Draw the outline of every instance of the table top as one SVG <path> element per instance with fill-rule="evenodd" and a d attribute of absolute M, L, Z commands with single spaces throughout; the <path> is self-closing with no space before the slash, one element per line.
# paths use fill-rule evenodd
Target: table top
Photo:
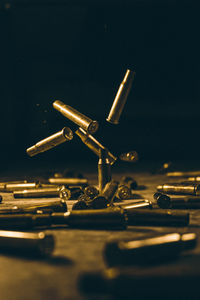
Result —
<path fill-rule="evenodd" d="M 112 299 L 112 295 L 95 296 L 85 295 L 78 290 L 78 277 L 85 272 L 103 271 L 107 268 L 102 255 L 105 243 L 113 239 L 133 239 L 171 232 L 177 232 L 181 233 L 190 232 L 194 232 L 200 235 L 200 210 L 189 210 L 190 214 L 190 224 L 186 227 L 176 227 L 130 226 L 125 230 L 100 230 L 72 229 L 66 227 L 45 229 L 45 232 L 53 234 L 57 242 L 52 257 L 43 259 L 29 258 L 23 256 L 17 256 L 4 253 L 0 253 L 0 264 L 1 268 L 0 277 L 0 284 L 1 298 L 5 300 L 16 300 L 35 299 L 39 300 L 50 299 L 62 300 L 71 299 Z M 197 243 L 197 247 L 186 255 L 183 255 L 177 260 L 159 265 L 148 267 L 142 267 L 142 273 L 148 271 L 148 276 L 154 276 L 156 274 L 158 278 L 164 272 L 168 279 L 173 275 L 198 278 L 200 275 L 200 245 Z M 114 179 L 118 180 L 125 175 L 134 177 L 139 185 L 139 189 L 133 191 L 133 198 L 144 198 L 155 202 L 153 195 L 158 184 L 174 181 L 174 179 L 169 179 L 164 175 L 147 172 L 137 172 L 129 170 L 123 170 L 112 174 Z M 14 204 L 34 203 L 41 200 L 29 199 L 14 199 L 12 193 L 1 193 L 3 197 L 1 207 L 11 206 Z M 91 184 L 97 184 L 97 173 L 93 172 L 84 172 L 84 174 Z M 70 211 L 73 201 L 68 201 L 68 208 Z M 141 269 L 133 267 L 133 271 L 137 274 Z M 58 198 L 52 198 L 45 201 L 53 201 Z"/>

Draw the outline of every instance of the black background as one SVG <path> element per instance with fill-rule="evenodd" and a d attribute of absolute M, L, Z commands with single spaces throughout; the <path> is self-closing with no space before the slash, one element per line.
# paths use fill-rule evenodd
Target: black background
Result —
<path fill-rule="evenodd" d="M 99 121 L 101 127 L 94 136 L 117 155 L 124 151 L 137 150 L 141 160 L 199 160 L 199 119 L 200 112 L 199 63 L 200 48 L 199 43 L 199 5 L 194 1 L 159 1 L 155 0 L 115 1 L 32 1 L 0 1 L 0 30 L 1 34 L 0 61 L 0 100 L 1 106 L 0 129 L 1 163 L 2 170 L 17 163 L 21 165 L 64 163 L 76 161 L 97 161 L 96 156 L 82 144 L 78 137 L 74 136 L 73 140 L 32 158 L 26 155 L 25 149 L 66 126 L 76 129 L 73 124 L 52 108 L 52 102 L 58 99 L 71 106 L 88 116 Z M 128 67 L 136 72 L 136 77 L 118 126 L 112 125 L 105 121 L 120 83 Z"/>

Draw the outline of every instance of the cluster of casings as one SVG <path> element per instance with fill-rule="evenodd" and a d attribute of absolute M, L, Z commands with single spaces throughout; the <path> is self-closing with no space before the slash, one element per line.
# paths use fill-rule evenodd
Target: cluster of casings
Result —
<path fill-rule="evenodd" d="M 180 178 L 181 180 L 180 182 L 176 182 L 166 183 L 162 185 L 157 185 L 157 190 L 158 192 L 153 195 L 157 203 L 160 208 L 189 209 L 200 209 L 200 171 L 195 171 L 193 172 L 168 172 L 166 175 L 173 178 Z M 168 195 L 175 195 L 171 196 Z"/>
<path fill-rule="evenodd" d="M 105 147 L 92 136 L 98 129 L 99 126 L 97 121 L 93 120 L 79 112 L 75 109 L 68 105 L 66 105 L 62 102 L 58 100 L 52 103 L 54 108 L 67 118 L 80 127 L 74 132 L 79 136 L 83 143 L 89 148 L 98 156 L 100 156 L 100 149 L 105 149 Z M 127 70 L 124 78 L 119 88 L 110 111 L 107 121 L 113 124 L 118 124 L 119 119 L 123 110 L 125 104 L 133 82 L 135 74 L 133 71 Z M 71 129 L 66 127 L 60 131 L 35 144 L 35 145 L 27 149 L 27 153 L 29 156 L 33 156 L 37 154 L 48 150 L 60 144 L 73 139 L 73 133 Z M 110 164 L 112 165 L 118 158 L 108 151 L 107 153 Z M 128 155 L 127 159 L 130 161 L 135 161 L 137 158 L 137 154 L 133 153 Z M 127 160 L 123 156 L 122 154 L 122 159 Z"/>

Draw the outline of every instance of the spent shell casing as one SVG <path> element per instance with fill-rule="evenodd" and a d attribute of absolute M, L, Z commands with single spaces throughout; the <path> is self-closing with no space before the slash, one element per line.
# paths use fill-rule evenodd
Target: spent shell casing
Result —
<path fill-rule="evenodd" d="M 67 206 L 66 201 L 62 200 L 60 200 L 56 201 L 46 202 L 42 203 L 42 202 L 31 204 L 25 205 L 15 205 L 11 207 L 8 207 L 0 208 L 0 214 L 7 214 L 12 213 L 10 214 L 21 213 L 37 213 L 38 211 L 39 210 L 51 212 L 65 212 L 68 210 Z"/>
<path fill-rule="evenodd" d="M 169 172 L 165 174 L 169 177 L 196 177 L 200 176 L 200 171 L 190 171 L 184 172 L 177 171 L 173 172 Z"/>
<path fill-rule="evenodd" d="M 108 206 L 108 202 L 106 198 L 104 196 L 98 195 L 94 197 L 94 198 L 86 200 L 86 205 L 87 203 L 88 208 L 95 209 L 102 209 L 107 207 Z"/>
<path fill-rule="evenodd" d="M 84 191 L 83 189 L 85 195 L 89 197 L 91 199 L 92 199 L 99 194 L 99 192 L 97 188 L 94 186 L 90 185 L 86 187 L 85 186 Z"/>
<path fill-rule="evenodd" d="M 161 185 L 157 186 L 157 191 L 162 192 L 167 194 L 182 195 L 199 195 L 200 193 L 200 184 L 196 183 L 168 183 Z"/>
<path fill-rule="evenodd" d="M 21 184 L 28 183 L 28 181 L 26 180 L 10 180 L 6 181 L 0 181 L 0 185 L 13 184 Z"/>
<path fill-rule="evenodd" d="M 135 209 L 131 209 L 133 210 L 125 210 L 124 212 L 126 216 L 127 221 L 127 225 L 149 226 L 187 226 L 189 223 L 189 213 L 173 211 L 168 211 L 170 210 L 164 211 L 159 209 L 153 210 Z"/>
<path fill-rule="evenodd" d="M 105 149 L 100 148 L 99 150 L 100 154 L 99 152 L 98 170 L 98 180 L 99 192 L 101 193 L 103 190 L 106 184 L 111 181 L 111 168 L 108 156 L 108 150 L 104 148 Z"/>
<path fill-rule="evenodd" d="M 132 86 L 133 81 L 135 76 L 135 72 L 131 71 L 132 70 L 127 69 L 126 73 L 122 82 L 120 85 L 112 106 L 108 116 L 106 120 L 111 123 L 113 124 L 117 124 L 119 123 L 119 119 L 121 115 L 128 96 Z"/>
<path fill-rule="evenodd" d="M 200 182 L 200 176 L 195 176 L 197 177 L 189 177 L 185 179 L 189 182 Z"/>
<path fill-rule="evenodd" d="M 78 200 L 80 201 L 84 201 L 87 207 L 87 209 L 102 209 L 107 207 L 108 203 L 107 199 L 104 197 L 100 195 L 94 196 L 96 197 L 91 198 L 85 194 L 84 194 L 80 196 Z"/>
<path fill-rule="evenodd" d="M 69 185 L 74 186 L 72 185 L 79 186 L 77 185 L 82 186 L 87 186 L 88 184 L 88 180 L 84 178 L 67 178 L 69 177 L 65 178 L 64 177 L 62 178 L 50 178 L 48 179 L 49 183 L 59 185 L 66 185 L 71 186 Z"/>
<path fill-rule="evenodd" d="M 131 193 L 131 189 L 126 185 L 122 184 L 118 186 L 117 194 L 116 195 L 118 198 L 122 200 L 129 199 L 130 199 L 132 195 Z"/>
<path fill-rule="evenodd" d="M 124 215 L 123 209 L 119 208 L 115 207 L 117 208 L 109 209 L 110 208 L 93 210 L 94 209 L 82 210 L 72 211 L 69 215 L 68 220 L 67 218 L 67 223 L 70 227 L 89 228 L 93 228 L 102 229 L 100 228 L 116 229 L 114 228 L 125 229 L 126 227 L 126 223 Z"/>
<path fill-rule="evenodd" d="M 79 200 L 73 204 L 72 209 L 73 210 L 82 210 L 89 209 L 89 208 L 84 200 Z"/>
<path fill-rule="evenodd" d="M 171 205 L 170 201 L 171 203 L 170 197 L 168 195 L 158 192 L 156 192 L 153 197 L 154 197 L 154 198 L 157 202 L 158 206 L 161 208 L 170 208 Z"/>
<path fill-rule="evenodd" d="M 83 194 L 84 193 L 82 189 L 80 187 L 74 186 L 74 187 L 72 186 L 67 188 L 62 188 L 60 191 L 60 197 L 61 199 L 72 200 L 77 200 L 79 196 Z"/>
<path fill-rule="evenodd" d="M 113 201 L 117 193 L 119 183 L 117 182 L 119 181 L 112 180 L 106 184 L 101 194 L 102 196 L 106 198 L 109 205 L 112 205 L 113 203 Z"/>
<path fill-rule="evenodd" d="M 36 189 L 40 187 L 40 183 L 38 182 L 32 182 L 27 183 L 10 183 L 2 185 L 0 183 L 0 191 L 5 192 L 21 191 L 27 189 L 25 190 L 32 189 Z"/>
<path fill-rule="evenodd" d="M 100 229 L 117 229 L 115 228 L 126 229 L 126 223 L 124 214 L 123 209 L 117 207 L 114 209 L 101 209 L 95 210 L 91 209 L 83 210 L 74 210 L 70 212 L 59 212 L 51 213 L 31 214 L 30 213 L 24 214 L 0 214 L 0 228 L 13 229 L 32 229 L 40 227 L 50 227 L 53 225 L 65 225 L 71 227 L 83 228 Z"/>
<path fill-rule="evenodd" d="M 63 188 L 62 186 L 57 186 L 59 187 L 51 188 L 42 188 L 32 189 L 20 191 L 14 191 L 13 194 L 14 198 L 44 198 L 55 197 L 59 197 L 60 195 L 60 193 Z M 67 188 L 64 187 L 65 194 L 67 195 L 66 197 L 66 201 L 69 197 L 70 198 L 71 193 L 70 192 Z"/>
<path fill-rule="evenodd" d="M 0 251 L 13 252 L 14 254 L 40 256 L 46 256 L 51 255 L 54 249 L 55 242 L 54 241 L 54 236 L 50 234 L 46 234 L 43 232 L 34 233 L 22 232 L 14 231 L 0 230 L 0 245 L 1 243 Z"/>
<path fill-rule="evenodd" d="M 64 116 L 82 128 L 87 132 L 92 134 L 96 132 L 98 129 L 98 122 L 91 119 L 87 117 L 70 106 L 65 104 L 61 101 L 59 100 L 55 100 L 57 101 L 53 102 L 53 107 L 57 110 Z"/>
<path fill-rule="evenodd" d="M 196 196 L 176 197 L 170 197 L 167 195 L 160 193 L 156 193 L 155 192 L 154 197 L 157 201 L 158 206 L 161 208 L 182 209 L 199 209 L 200 207 L 200 197 Z"/>
<path fill-rule="evenodd" d="M 120 160 L 127 162 L 133 163 L 137 161 L 138 161 L 139 157 L 138 158 L 138 153 L 135 151 L 129 151 L 131 152 L 123 153 L 119 156 Z"/>
<path fill-rule="evenodd" d="M 185 250 L 189 250 L 195 248 L 197 244 L 197 237 L 195 233 L 188 233 L 184 234 L 174 233 L 171 233 L 162 235 L 143 239 L 139 240 L 127 240 L 129 241 L 122 240 L 114 241 L 107 242 L 104 248 L 103 253 L 104 258 L 108 266 L 132 265 L 144 265 L 149 263 L 165 261 L 175 257 Z"/>
<path fill-rule="evenodd" d="M 55 147 L 60 144 L 73 139 L 73 133 L 71 129 L 67 127 L 64 127 L 62 130 L 40 141 L 26 150 L 27 154 L 31 157 Z"/>
<path fill-rule="evenodd" d="M 106 148 L 91 135 L 88 135 L 86 131 L 81 128 L 79 128 L 79 129 L 75 131 L 75 133 L 88 148 L 92 151 L 98 156 L 100 156 L 100 149 L 104 149 Z M 111 165 L 117 160 L 117 157 L 113 155 L 109 150 L 107 154 L 108 155 L 109 161 Z"/>
<path fill-rule="evenodd" d="M 129 176 L 123 176 L 121 182 L 125 185 L 126 185 L 131 189 L 137 189 L 138 185 L 136 180 L 133 178 Z"/>
<path fill-rule="evenodd" d="M 152 202 L 148 200 L 144 199 L 140 199 L 134 200 L 128 199 L 132 201 L 131 202 L 120 204 L 116 204 L 116 206 L 119 206 L 124 209 L 124 210 L 126 214 L 128 210 L 129 212 L 133 209 L 147 208 L 152 209 Z"/>

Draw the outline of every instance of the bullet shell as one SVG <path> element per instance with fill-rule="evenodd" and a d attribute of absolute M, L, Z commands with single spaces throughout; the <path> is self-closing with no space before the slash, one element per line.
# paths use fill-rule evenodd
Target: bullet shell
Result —
<path fill-rule="evenodd" d="M 157 203 L 160 208 L 170 208 L 171 205 L 170 201 L 171 203 L 171 201 L 169 196 L 159 192 L 156 192 L 154 195 L 154 199 L 157 200 Z"/>
<path fill-rule="evenodd" d="M 105 147 L 95 139 L 92 135 L 88 135 L 86 131 L 81 128 L 77 129 L 79 130 L 76 130 L 75 134 L 79 136 L 79 137 L 86 146 L 91 150 L 98 156 L 100 156 L 100 149 L 105 149 Z M 117 156 L 116 158 L 109 150 L 107 154 L 108 155 L 109 161 L 111 165 L 117 160 Z"/>
<path fill-rule="evenodd" d="M 116 182 L 118 181 L 112 180 L 106 184 L 101 194 L 107 201 L 108 206 L 113 204 L 113 201 L 117 193 L 118 188 L 118 184 L 120 183 Z"/>
<path fill-rule="evenodd" d="M 195 177 L 200 176 L 200 171 L 195 171 L 181 172 L 177 171 L 175 172 L 168 172 L 166 175 L 169 177 Z"/>
<path fill-rule="evenodd" d="M 60 194 L 59 194 L 61 199 L 70 200 L 77 200 L 79 196 L 83 194 L 84 193 L 82 189 L 80 187 L 74 186 L 74 188 L 73 186 L 66 188 L 64 187 L 60 189 Z"/>
<path fill-rule="evenodd" d="M 20 191 L 14 191 L 13 194 L 14 198 L 44 198 L 55 197 L 59 197 L 62 188 L 63 189 L 64 189 L 66 195 L 66 199 L 64 200 L 68 200 L 69 197 L 70 199 L 71 194 L 70 190 L 67 189 L 67 188 L 60 186 L 59 187 L 51 188 L 42 188 L 32 189 Z"/>
<path fill-rule="evenodd" d="M 197 237 L 195 233 L 186 233 L 182 235 L 178 233 L 169 233 L 164 235 L 147 238 L 139 240 L 129 240 L 127 241 L 123 240 L 113 241 L 107 242 L 104 248 L 103 252 L 104 258 L 106 262 L 109 266 L 130 265 L 142 265 L 164 261 L 171 259 L 179 255 L 183 251 L 192 249 L 196 247 L 197 243 Z"/>
<path fill-rule="evenodd" d="M 57 100 L 53 103 L 53 107 L 57 110 L 63 115 L 70 120 L 82 128 L 88 133 L 92 134 L 96 132 L 98 129 L 98 122 L 96 121 L 94 121 L 84 115 L 73 108 L 69 106 L 58 100 Z"/>
<path fill-rule="evenodd" d="M 47 212 L 65 212 L 68 210 L 67 207 L 66 201 L 62 200 L 59 200 L 57 201 L 46 202 L 42 203 L 42 202 L 31 204 L 25 205 L 15 205 L 11 207 L 7 207 L 1 208 L 0 206 L 0 214 L 10 214 L 21 213 L 19 214 L 26 213 L 37 213 L 39 210 L 46 213 Z"/>
<path fill-rule="evenodd" d="M 123 209 L 117 207 L 113 209 L 100 209 L 94 210 L 90 209 L 84 210 L 74 210 L 70 212 L 57 212 L 49 214 L 0 214 L 0 228 L 27 229 L 32 229 L 40 227 L 51 227 L 51 225 L 65 225 L 71 227 L 83 228 L 100 229 L 115 229 L 117 228 L 122 229 L 126 229 L 126 224 Z"/>
<path fill-rule="evenodd" d="M 131 190 L 128 186 L 124 185 L 119 185 L 118 188 L 116 196 L 120 199 L 122 200 L 129 199 L 131 198 L 132 194 L 131 195 Z"/>
<path fill-rule="evenodd" d="M 87 205 L 90 210 L 90 208 L 93 209 L 100 209 L 107 208 L 108 204 L 108 203 L 107 199 L 103 196 L 99 195 L 95 196 L 94 198 L 87 201 L 86 202 Z"/>
<path fill-rule="evenodd" d="M 103 190 L 106 184 L 111 181 L 111 169 L 109 160 L 108 156 L 108 152 L 107 149 L 104 149 L 100 148 L 99 152 L 100 152 L 99 156 L 98 167 L 98 180 L 99 192 L 101 193 Z"/>
<path fill-rule="evenodd" d="M 117 124 L 119 123 L 119 119 L 121 115 L 128 96 L 133 82 L 135 76 L 135 72 L 131 71 L 132 70 L 127 69 L 125 76 L 119 88 L 115 98 L 109 114 L 106 120 L 111 123 L 113 124 Z"/>
<path fill-rule="evenodd" d="M 73 210 L 84 210 L 89 209 L 85 201 L 82 200 L 78 200 L 77 202 L 73 204 L 72 209 Z"/>
<path fill-rule="evenodd" d="M 88 196 L 84 194 L 80 196 L 78 200 L 80 201 L 84 201 L 87 207 L 87 209 L 100 209 L 107 208 L 108 203 L 107 199 L 103 196 L 102 195 L 98 195 L 92 198 L 91 198 Z"/>
<path fill-rule="evenodd" d="M 115 229 L 113 228 L 125 229 L 126 225 L 123 210 L 120 208 L 116 208 L 112 209 L 108 209 L 86 210 L 74 211 L 70 214 L 68 218 L 67 223 L 70 227 L 89 228 L 102 228 Z"/>
<path fill-rule="evenodd" d="M 195 176 L 197 177 L 189 177 L 186 179 L 189 183 L 191 181 L 194 182 L 200 182 L 200 176 Z"/>
<path fill-rule="evenodd" d="M 88 180 L 84 178 L 50 178 L 48 179 L 49 183 L 59 185 L 69 185 L 74 186 L 72 185 L 78 186 L 78 185 L 82 186 L 83 185 L 87 186 L 88 184 Z"/>
<path fill-rule="evenodd" d="M 0 243 L 1 245 L 0 250 L 1 252 L 12 253 L 15 255 L 22 255 L 43 256 L 47 256 L 51 255 L 54 249 L 54 244 L 55 244 L 53 235 L 49 234 L 45 234 L 44 232 L 33 233 L 23 232 L 12 231 L 0 230 Z"/>
<path fill-rule="evenodd" d="M 134 181 L 134 178 L 127 176 L 123 176 L 121 182 L 123 184 L 128 186 L 131 190 L 133 189 L 137 189 L 138 185 L 136 181 L 135 179 Z"/>
<path fill-rule="evenodd" d="M 154 210 L 136 209 L 133 209 L 129 210 L 125 210 L 124 212 L 126 216 L 127 224 L 127 225 L 134 226 L 184 226 L 188 226 L 189 222 L 189 213 L 181 212 L 182 211 L 177 212 L 166 210 L 168 211 L 164 211 L 159 209 Z"/>
<path fill-rule="evenodd" d="M 139 157 L 138 158 L 138 153 L 135 151 L 129 151 L 131 152 L 123 153 L 119 156 L 120 160 L 127 162 L 131 162 L 132 163 L 138 161 Z"/>
<path fill-rule="evenodd" d="M 183 209 L 199 209 L 200 207 L 200 197 L 195 196 L 179 197 L 175 197 L 177 198 L 170 197 L 164 194 L 158 193 L 156 193 L 155 192 L 154 197 L 157 201 L 158 206 L 161 208 Z"/>
<path fill-rule="evenodd" d="M 160 192 L 167 193 L 165 194 L 184 195 L 199 195 L 200 193 L 200 184 L 192 183 L 168 183 L 170 184 L 165 184 L 157 186 L 157 190 Z"/>
<path fill-rule="evenodd" d="M 26 150 L 27 154 L 32 157 L 33 156 L 42 152 L 44 152 L 50 149 L 55 147 L 60 144 L 73 139 L 73 133 L 70 128 L 66 127 L 65 126 L 62 130 L 40 141 Z"/>
<path fill-rule="evenodd" d="M 126 214 L 128 210 L 130 213 L 132 209 L 134 209 L 147 208 L 152 209 L 152 202 L 148 200 L 144 199 L 139 199 L 135 200 L 132 200 L 132 202 L 125 203 L 121 204 L 116 204 L 116 206 L 119 206 L 124 209 L 124 210 Z"/>
<path fill-rule="evenodd" d="M 40 183 L 38 182 L 31 182 L 33 183 L 29 182 L 31 183 L 13 183 L 5 184 L 1 185 L 0 183 L 0 191 L 5 192 L 21 191 L 27 189 L 25 190 L 32 189 L 36 189 L 40 187 Z"/>
<path fill-rule="evenodd" d="M 12 180 L 10 181 L 0 181 L 0 185 L 13 184 L 21 184 L 28 183 L 28 181 L 26 180 L 13 180 L 15 181 Z"/>
<path fill-rule="evenodd" d="M 85 195 L 87 196 L 91 199 L 92 199 L 99 194 L 99 192 L 95 186 L 90 185 L 86 187 L 85 186 L 84 191 L 83 189 Z"/>

